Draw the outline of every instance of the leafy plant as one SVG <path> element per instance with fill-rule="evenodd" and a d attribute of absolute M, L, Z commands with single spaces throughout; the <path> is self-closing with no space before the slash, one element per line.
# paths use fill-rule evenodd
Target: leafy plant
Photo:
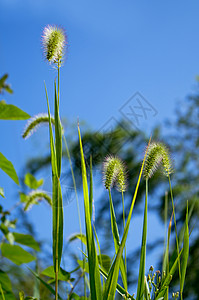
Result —
<path fill-rule="evenodd" d="M 183 247 L 178 236 L 174 201 L 170 175 L 173 170 L 169 150 L 163 143 L 152 142 L 150 137 L 137 177 L 136 184 L 129 211 L 125 209 L 124 199 L 127 183 L 126 169 L 124 164 L 118 156 L 110 155 L 106 157 L 103 165 L 104 173 L 104 186 L 108 190 L 110 209 L 111 229 L 114 245 L 114 254 L 112 258 L 101 252 L 97 231 L 92 221 L 92 209 L 94 193 L 92 167 L 92 157 L 90 157 L 90 181 L 88 181 L 88 172 L 85 159 L 83 143 L 79 123 L 78 128 L 79 149 L 81 165 L 80 167 L 83 191 L 84 209 L 85 234 L 82 233 L 81 219 L 79 214 L 80 233 L 72 237 L 71 241 L 78 238 L 81 242 L 81 250 L 82 260 L 77 259 L 78 267 L 70 272 L 61 267 L 63 255 L 63 225 L 64 221 L 63 212 L 62 190 L 60 182 L 62 167 L 63 151 L 62 142 L 64 142 L 69 161 L 78 205 L 76 183 L 71 158 L 64 133 L 60 115 L 60 68 L 63 62 L 65 49 L 67 42 L 64 30 L 58 26 L 48 25 L 44 30 L 42 38 L 45 58 L 57 71 L 57 79 L 54 83 L 54 115 L 51 115 L 50 105 L 46 85 L 45 87 L 47 106 L 47 113 L 30 118 L 22 136 L 27 138 L 42 125 L 47 125 L 49 129 L 50 145 L 50 156 L 52 172 L 52 199 L 45 190 L 39 188 L 43 185 L 43 180 L 38 180 L 30 173 L 26 174 L 24 182 L 29 189 L 29 193 L 20 193 L 20 199 L 25 211 L 33 205 L 38 204 L 41 199 L 46 200 L 52 208 L 52 231 L 53 241 L 52 245 L 53 263 L 42 271 L 29 269 L 36 280 L 34 296 L 25 296 L 24 292 L 20 291 L 19 296 L 20 300 L 39 298 L 38 282 L 50 292 L 56 300 L 63 299 L 58 290 L 59 283 L 63 282 L 70 290 L 64 293 L 64 298 L 71 299 L 114 300 L 117 293 L 124 299 L 135 299 L 133 294 L 128 291 L 127 278 L 128 280 L 126 252 L 126 244 L 131 220 L 143 174 L 145 178 L 145 199 L 142 241 L 140 254 L 139 275 L 137 281 L 137 289 L 136 300 L 153 300 L 169 299 L 169 286 L 177 268 L 180 282 L 180 296 L 183 300 L 183 291 L 189 252 L 189 208 L 187 203 L 186 219 L 184 223 L 183 240 Z M 155 272 L 151 266 L 147 278 L 145 268 L 147 236 L 148 192 L 148 183 L 159 167 L 168 179 L 173 210 L 168 229 L 167 240 L 162 265 L 162 274 Z M 2 215 L 0 228 L 4 237 L 1 243 L 1 255 L 18 265 L 36 260 L 35 252 L 40 250 L 39 245 L 32 236 L 12 231 L 16 221 L 6 218 L 10 214 L 1 208 Z M 15 107 L 1 103 L 0 119 L 28 119 L 29 115 Z M 123 222 L 123 232 L 120 234 L 112 196 L 112 190 L 115 185 L 122 198 Z M 14 299 L 11 286 L 6 273 L 2 271 L 0 275 L 0 293 L 2 299 Z M 19 185 L 18 176 L 11 162 L 6 159 L 4 155 L 0 153 L 0 168 Z M 169 253 L 170 237 L 172 220 L 174 220 L 176 240 L 176 257 L 171 265 L 169 259 Z M 84 296 L 74 291 L 81 281 L 84 277 Z M 19 244 L 31 248 L 32 253 L 22 248 Z M 8 89 L 4 79 L 0 83 L 4 89 Z M 122 279 L 122 285 L 118 283 L 120 274 Z M 4 198 L 4 192 L 1 187 L 0 194 Z M 175 293 L 172 298 L 177 298 L 179 293 Z M 72 274 L 76 275 L 74 279 Z"/>

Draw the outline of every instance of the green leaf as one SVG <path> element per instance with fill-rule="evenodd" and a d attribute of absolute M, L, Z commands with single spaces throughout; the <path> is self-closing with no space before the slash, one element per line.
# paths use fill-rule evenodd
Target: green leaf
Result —
<path fill-rule="evenodd" d="M 6 79 L 8 78 L 8 74 L 3 75 L 0 79 L 0 88 L 2 88 L 5 83 Z"/>
<path fill-rule="evenodd" d="M 37 180 L 32 174 L 28 173 L 25 176 L 24 183 L 31 189 L 36 189 L 40 187 L 42 184 L 43 186 L 43 179 Z"/>
<path fill-rule="evenodd" d="M 40 277 L 37 273 L 32 270 L 33 269 L 28 268 L 31 273 L 39 280 L 40 280 L 41 283 L 54 295 L 55 295 L 55 292 L 53 288 L 41 278 Z M 58 298 L 59 300 L 63 300 L 59 295 L 58 293 Z"/>
<path fill-rule="evenodd" d="M 12 291 L 12 287 L 10 279 L 6 273 L 0 269 L 0 283 L 2 287 L 3 290 L 6 291 Z"/>
<path fill-rule="evenodd" d="M 109 191 L 109 195 L 110 205 L 111 223 L 112 235 L 113 235 L 115 250 L 115 252 L 116 254 L 119 248 L 120 244 L 119 232 L 116 220 L 116 218 L 113 203 L 110 188 Z M 123 257 L 122 256 L 120 263 L 120 270 L 123 283 L 125 290 L 127 290 L 127 278 L 124 261 Z"/>
<path fill-rule="evenodd" d="M 12 163 L 0 152 L 0 167 L 13 181 L 17 184 L 19 184 L 19 180 L 15 170 Z"/>
<path fill-rule="evenodd" d="M 71 242 L 77 239 L 78 239 L 84 243 L 86 246 L 87 242 L 86 237 L 84 234 L 74 234 L 76 235 L 72 235 L 69 240 Z"/>
<path fill-rule="evenodd" d="M 70 273 L 66 271 L 60 267 L 60 269 L 58 275 L 58 280 L 64 281 L 68 281 L 70 278 Z M 41 275 L 44 275 L 49 277 L 55 279 L 54 267 L 52 266 L 49 267 L 42 271 Z"/>
<path fill-rule="evenodd" d="M 148 188 L 148 179 L 146 179 L 146 187 L 145 206 L 144 215 L 143 228 L 142 239 L 141 252 L 140 259 L 139 274 L 138 281 L 137 294 L 136 299 L 139 300 L 143 299 L 145 287 L 145 270 L 146 252 L 146 247 L 147 229 L 147 206 Z"/>
<path fill-rule="evenodd" d="M 1 195 L 4 199 L 5 197 L 3 188 L 0 187 L 0 197 Z"/>
<path fill-rule="evenodd" d="M 102 255 L 98 255 L 99 262 L 101 258 L 101 262 L 100 264 L 102 269 L 107 273 L 109 272 L 111 265 L 111 259 L 108 255 L 100 254 Z"/>
<path fill-rule="evenodd" d="M 125 296 L 123 295 L 127 294 L 127 297 L 131 298 L 130 294 L 127 292 L 126 292 L 124 288 L 117 283 L 116 289 L 118 293 L 122 296 Z M 86 271 L 85 272 L 89 273 L 88 263 L 86 261 L 85 264 L 85 269 L 84 268 L 84 264 L 82 260 L 77 260 L 78 263 L 81 268 L 85 270 Z M 106 280 L 108 276 L 107 272 L 105 272 L 103 268 L 99 268 L 101 274 Z"/>
<path fill-rule="evenodd" d="M 23 291 L 20 291 L 19 294 L 19 298 L 20 300 L 24 300 L 25 295 Z"/>
<path fill-rule="evenodd" d="M 60 265 L 62 253 L 63 243 L 63 209 L 62 198 L 61 187 L 59 178 L 58 173 L 61 170 L 58 170 L 57 165 L 57 160 L 56 158 L 57 154 L 55 150 L 54 140 L 53 136 L 51 118 L 49 104 L 47 90 L 45 85 L 47 103 L 48 107 L 49 123 L 50 143 L 51 155 L 52 177 L 53 191 L 53 207 L 52 205 L 53 213 L 53 252 L 54 272 L 58 272 Z M 56 125 L 56 120 L 55 122 L 55 127 Z"/>
<path fill-rule="evenodd" d="M 13 292 L 10 291 L 6 292 L 4 291 L 5 300 L 12 300 L 16 300 L 16 298 L 13 293 Z M 0 295 L 0 300 L 4 300 L 1 296 Z"/>
<path fill-rule="evenodd" d="M 121 243 L 117 252 L 116 258 L 115 259 L 108 274 L 108 275 L 103 296 L 103 300 L 114 300 L 117 284 L 118 277 L 119 273 L 120 262 L 125 245 L 127 237 L 131 219 L 132 214 L 135 202 L 137 195 L 140 182 L 147 153 L 150 142 L 150 140 L 143 160 L 141 168 L 136 187 L 131 205 L 127 220 L 122 239 Z"/>
<path fill-rule="evenodd" d="M 165 278 L 166 279 L 162 279 L 162 281 L 160 289 L 156 295 L 155 299 L 153 300 L 158 300 L 162 297 L 164 297 L 166 293 L 170 283 L 176 270 L 178 264 L 178 260 L 179 260 L 182 254 L 183 250 L 184 249 L 182 249 L 174 262 L 172 266 L 170 271 Z"/>
<path fill-rule="evenodd" d="M 189 236 L 188 219 L 188 201 L 187 204 L 187 210 L 186 214 L 185 229 L 184 236 L 183 249 L 182 260 L 181 277 L 181 293 L 183 292 L 185 277 L 186 273 L 187 265 L 189 254 Z"/>
<path fill-rule="evenodd" d="M 4 300 L 5 300 L 4 292 L 3 292 L 1 284 L 0 285 L 0 292 L 3 299 Z"/>
<path fill-rule="evenodd" d="M 10 279 L 6 273 L 4 271 L 0 270 L 0 283 L 2 290 L 0 293 L 0 299 L 3 300 L 4 300 L 4 298 L 2 297 L 4 296 L 6 300 L 16 300 L 16 299 L 12 291 L 12 287 Z M 2 296 L 2 291 L 3 293 L 3 295 L 3 296 Z"/>
<path fill-rule="evenodd" d="M 90 208 L 87 178 L 86 169 L 84 157 L 82 144 L 80 130 L 78 125 L 79 145 L 80 145 L 81 163 L 82 174 L 83 190 L 84 199 L 85 219 L 86 234 L 87 242 L 88 256 L 89 272 L 90 288 L 91 292 L 91 296 L 92 300 L 101 300 L 102 298 L 102 290 L 100 274 L 98 260 L 95 243 L 92 227 L 91 223 Z"/>
<path fill-rule="evenodd" d="M 92 220 L 92 214 L 93 198 L 93 181 L 92 166 L 92 156 L 90 156 L 90 184 L 89 195 L 90 211 L 90 216 Z"/>
<path fill-rule="evenodd" d="M 35 258 L 35 257 L 28 252 L 24 250 L 24 249 L 17 245 L 12 245 L 5 243 L 4 242 L 1 246 L 1 248 L 2 256 L 7 258 L 17 265 L 20 265 L 24 263 L 28 263 L 36 259 Z"/>
<path fill-rule="evenodd" d="M 23 245 L 27 246 L 37 251 L 40 251 L 40 247 L 38 242 L 36 242 L 34 238 L 33 237 L 33 236 L 26 234 L 22 234 L 15 232 L 13 234 L 15 241 L 16 242 Z"/>
<path fill-rule="evenodd" d="M 145 298 L 143 299 L 150 300 L 151 300 L 149 286 L 148 285 L 146 276 L 145 275 L 144 284 L 144 296 Z"/>
<path fill-rule="evenodd" d="M 3 120 L 25 120 L 30 118 L 30 115 L 23 111 L 17 107 L 13 105 L 6 104 L 1 102 L 0 105 L 0 119 Z"/>

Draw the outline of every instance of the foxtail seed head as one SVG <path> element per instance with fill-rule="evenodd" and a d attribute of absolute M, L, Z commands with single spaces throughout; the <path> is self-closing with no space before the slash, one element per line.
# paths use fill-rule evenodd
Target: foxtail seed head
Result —
<path fill-rule="evenodd" d="M 24 211 L 26 211 L 30 209 L 33 205 L 39 203 L 37 202 L 43 199 L 46 200 L 47 203 L 52 206 L 52 200 L 50 196 L 45 192 L 42 190 L 34 190 L 36 191 L 32 191 L 27 195 L 26 199 L 26 203 L 24 209 Z"/>
<path fill-rule="evenodd" d="M 150 179 L 160 166 L 162 166 L 162 170 L 164 175 L 166 175 L 168 177 L 173 171 L 172 167 L 172 163 L 169 151 L 166 146 L 162 143 L 156 143 L 154 142 L 149 145 L 144 170 L 144 175 L 146 179 Z"/>
<path fill-rule="evenodd" d="M 119 192 L 125 192 L 126 188 L 126 172 L 124 164 L 118 157 L 111 156 L 107 156 L 105 159 L 103 166 L 104 180 L 105 188 L 108 189 L 112 188 L 115 183 Z"/>
<path fill-rule="evenodd" d="M 64 50 L 66 43 L 66 36 L 64 31 L 62 28 L 55 25 L 47 25 L 44 29 L 42 37 L 42 41 L 44 52 L 45 57 L 49 62 L 50 63 L 54 63 L 59 65 L 63 62 L 62 61 L 64 54 Z"/>
<path fill-rule="evenodd" d="M 27 123 L 23 133 L 22 136 L 25 140 L 33 134 L 33 132 L 37 131 L 38 128 L 42 125 L 48 125 L 49 123 L 49 118 L 48 114 L 44 113 L 45 114 L 39 114 L 29 119 L 28 123 Z M 53 117 L 51 115 L 51 121 L 54 126 L 55 122 L 55 121 Z"/>

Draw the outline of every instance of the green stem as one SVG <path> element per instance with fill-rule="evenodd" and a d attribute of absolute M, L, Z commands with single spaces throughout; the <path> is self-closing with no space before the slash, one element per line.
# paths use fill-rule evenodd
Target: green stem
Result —
<path fill-rule="evenodd" d="M 1 295 L 3 300 L 5 300 L 4 294 L 3 291 L 1 284 L 0 285 L 0 289 Z"/>
<path fill-rule="evenodd" d="M 58 107 L 59 107 L 60 93 L 60 61 L 58 61 Z"/>
<path fill-rule="evenodd" d="M 181 269 L 180 264 L 179 249 L 178 237 L 177 232 L 177 227 L 175 214 L 175 210 L 173 196 L 172 188 L 171 183 L 170 176 L 168 175 L 170 190 L 171 198 L 172 202 L 172 206 L 174 219 L 175 230 L 176 238 L 176 245 L 177 249 L 178 261 L 179 274 L 180 286 L 180 290 L 181 300 L 183 299 L 182 296 L 181 281 Z"/>
<path fill-rule="evenodd" d="M 58 274 L 59 270 L 58 259 L 58 241 L 57 239 L 56 248 L 56 265 L 55 280 L 55 300 L 59 299 L 58 298 Z M 58 238 L 59 232 L 59 206 L 57 209 L 57 217 L 56 232 Z M 57 178 L 58 192 L 57 191 L 58 195 L 57 197 L 59 200 L 59 178 Z"/>
<path fill-rule="evenodd" d="M 73 169 L 71 158 L 67 142 L 65 137 L 63 134 L 63 138 L 66 149 L 67 155 L 68 157 L 71 170 L 72 177 L 75 193 L 76 201 L 78 216 L 80 232 L 81 236 L 82 234 L 82 230 L 81 219 L 79 203 L 77 191 L 76 183 L 74 174 Z M 84 252 L 84 248 L 82 240 L 81 242 L 82 259 L 83 261 L 83 268 L 85 268 L 85 259 L 83 254 Z M 85 277 L 86 275 L 84 271 L 84 295 L 86 299 L 86 282 Z"/>
<path fill-rule="evenodd" d="M 123 230 L 125 227 L 125 213 L 124 198 L 124 194 L 122 189 L 122 199 L 123 213 Z M 126 243 L 125 245 L 125 251 L 124 249 L 125 255 L 125 265 L 126 277 L 127 275 L 127 262 L 126 247 Z"/>

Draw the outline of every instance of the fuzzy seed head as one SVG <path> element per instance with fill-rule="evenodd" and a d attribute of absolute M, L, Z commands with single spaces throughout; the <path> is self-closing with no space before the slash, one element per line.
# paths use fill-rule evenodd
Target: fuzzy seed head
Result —
<path fill-rule="evenodd" d="M 38 200 L 39 201 L 43 199 L 46 200 L 47 203 L 52 206 L 52 200 L 51 198 L 45 191 L 41 190 L 34 190 L 36 191 L 32 191 L 27 195 L 26 199 L 26 203 L 24 207 L 24 211 L 30 210 L 30 209 L 34 204 L 38 204 Z"/>
<path fill-rule="evenodd" d="M 155 142 L 150 144 L 148 150 L 145 164 L 144 171 L 144 175 L 146 179 L 150 179 L 160 166 L 161 168 L 162 166 L 162 173 L 168 177 L 173 171 L 172 167 L 172 163 L 169 151 L 166 146 L 162 143 L 155 143 Z"/>
<path fill-rule="evenodd" d="M 125 167 L 123 163 L 118 157 L 112 156 L 107 156 L 105 159 L 103 166 L 104 180 L 105 188 L 108 189 L 112 188 L 115 183 L 117 183 L 116 184 L 118 191 L 123 192 L 126 190 L 126 172 Z"/>
<path fill-rule="evenodd" d="M 55 25 L 47 25 L 44 29 L 42 38 L 42 42 L 44 51 L 45 58 L 49 61 L 49 63 L 61 64 L 64 54 L 64 50 L 66 43 L 66 37 L 65 33 L 63 29 Z"/>
<path fill-rule="evenodd" d="M 30 118 L 26 125 L 23 133 L 22 136 L 25 139 L 29 138 L 33 133 L 33 132 L 37 131 L 38 128 L 42 125 L 48 125 L 49 123 L 49 118 L 48 114 L 44 113 L 36 115 L 34 117 Z M 51 115 L 51 118 L 50 118 L 53 125 L 55 124 L 55 121 L 53 117 Z"/>

